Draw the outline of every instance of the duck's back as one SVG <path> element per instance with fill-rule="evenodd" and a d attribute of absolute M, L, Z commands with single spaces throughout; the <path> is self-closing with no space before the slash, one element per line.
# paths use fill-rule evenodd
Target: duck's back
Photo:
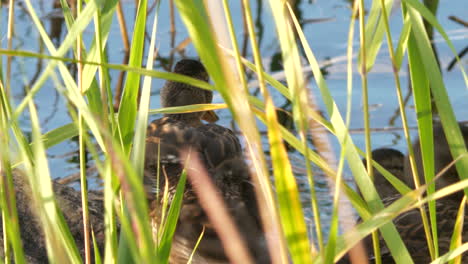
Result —
<path fill-rule="evenodd" d="M 203 164 L 207 170 L 211 170 L 220 165 L 223 161 L 242 157 L 242 150 L 238 138 L 231 130 L 215 124 L 210 124 L 193 127 L 182 121 L 168 117 L 155 120 L 151 123 L 147 130 L 144 185 L 148 187 L 156 188 L 158 175 L 159 173 L 159 186 L 165 183 L 165 176 L 167 176 L 170 188 L 176 186 L 183 168 L 180 157 L 180 151 L 185 148 L 191 148 L 192 151 L 198 152 Z"/>
<path fill-rule="evenodd" d="M 269 263 L 269 257 L 259 215 L 254 187 L 251 183 L 249 169 L 243 158 L 241 146 L 236 135 L 229 129 L 213 124 L 192 127 L 183 122 L 166 117 L 152 122 L 148 128 L 145 167 L 145 184 L 154 187 L 150 189 L 156 190 L 157 176 L 159 172 L 159 190 L 163 188 L 167 176 L 170 191 L 174 189 L 178 182 L 183 168 L 180 157 L 180 149 L 188 147 L 198 153 L 213 183 L 217 188 L 249 251 L 257 263 Z M 204 229 L 204 236 L 191 263 L 227 263 L 228 261 L 220 240 L 209 219 L 199 202 L 189 182 L 186 188 L 176 231 L 173 240 L 170 261 L 172 263 L 186 263 L 192 252 L 203 229 Z M 159 222 L 161 204 L 156 201 L 152 201 L 152 217 L 155 222 Z"/>
<path fill-rule="evenodd" d="M 192 138 L 191 142 L 194 146 L 196 143 L 208 169 L 212 169 L 217 167 L 224 161 L 243 157 L 241 146 L 237 137 L 232 130 L 226 128 L 215 124 L 207 124 L 196 128 L 196 132 Z"/>
<path fill-rule="evenodd" d="M 180 150 L 185 144 L 184 135 L 188 133 L 192 128 L 186 126 L 183 122 L 166 117 L 152 121 L 147 130 L 146 146 L 144 168 L 144 185 L 149 196 L 159 190 L 163 188 L 167 177 L 169 188 L 172 190 L 177 184 L 183 169 L 180 158 Z"/>

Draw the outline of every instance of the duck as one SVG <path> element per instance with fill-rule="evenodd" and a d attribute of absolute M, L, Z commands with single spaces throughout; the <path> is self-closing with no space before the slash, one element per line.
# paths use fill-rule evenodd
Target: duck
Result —
<path fill-rule="evenodd" d="M 161 221 L 162 204 L 161 199 L 164 188 L 167 187 L 169 196 L 168 201 L 172 200 L 183 169 L 181 150 L 188 147 L 197 153 L 211 180 L 224 201 L 226 207 L 251 255 L 256 263 L 270 263 L 256 199 L 255 188 L 250 179 L 250 170 L 245 161 L 239 140 L 232 130 L 213 123 L 220 119 L 212 110 L 191 113 L 165 114 L 162 118 L 152 121 L 148 127 L 147 131 L 144 173 L 144 185 L 150 204 L 150 215 L 154 234 Z M 229 263 L 221 242 L 206 213 L 203 209 L 189 181 L 187 181 L 177 225 L 174 236 L 169 259 L 169 263 L 187 263 L 203 230 L 204 234 L 192 258 L 192 263 Z M 212 102 L 213 92 L 190 85 L 173 81 L 167 81 L 161 90 L 160 97 L 162 107 L 170 107 L 197 104 L 206 104 Z M 208 82 L 208 74 L 202 63 L 196 60 L 182 59 L 175 65 L 173 72 Z"/>
<path fill-rule="evenodd" d="M 440 122 L 435 122 L 433 126 L 434 161 L 435 176 L 436 175 L 448 166 L 453 160 L 447 140 L 442 126 Z M 457 182 L 459 180 L 459 176 L 455 166 L 450 166 L 436 182 L 436 189 L 439 189 Z M 414 142 L 413 147 L 416 167 L 418 172 L 419 180 L 423 184 L 425 181 L 424 176 L 420 142 L 419 138 Z M 407 185 L 413 188 L 415 187 L 411 168 L 409 158 L 406 158 L 404 164 L 404 180 Z M 462 123 L 458 123 L 463 138 L 466 146 L 468 143 L 468 126 Z M 456 201 L 460 201 L 463 196 L 463 190 L 447 197 Z"/>
<path fill-rule="evenodd" d="M 376 162 L 399 179 L 403 179 L 405 155 L 400 151 L 395 149 L 389 148 L 379 148 L 372 151 L 372 159 Z M 381 197 L 390 197 L 400 194 L 386 179 L 379 171 L 374 168 L 373 170 L 374 178 L 374 182 L 375 186 L 378 186 L 378 192 Z M 367 163 L 365 157 L 362 161 L 365 167 Z"/>
<path fill-rule="evenodd" d="M 419 209 L 414 209 L 403 213 L 392 220 L 412 258 L 415 263 L 428 263 L 432 262 Z M 438 236 L 439 248 L 439 255 L 447 253 L 450 249 L 450 243 L 454 228 L 455 222 L 463 195 L 463 190 L 455 194 L 436 200 L 436 212 Z M 409 158 L 399 151 L 391 148 L 380 148 L 372 151 L 372 156 L 375 161 L 399 179 L 414 188 L 411 171 L 409 167 Z M 449 147 L 441 126 L 437 122 L 434 126 L 434 131 L 435 165 L 436 173 L 448 165 L 453 159 L 450 154 Z M 383 176 L 383 175 L 374 168 L 374 184 L 386 207 L 387 206 L 399 199 L 401 195 Z M 442 188 L 459 181 L 459 176 L 455 168 L 451 168 L 438 179 L 436 181 L 436 188 Z M 391 254 L 382 237 L 380 237 L 380 246 L 382 263 L 395 263 Z M 422 171 L 422 163 L 419 139 L 412 144 L 415 151 L 416 165 L 419 171 Z M 364 245 L 368 253 L 370 253 L 370 261 L 374 260 L 372 242 L 372 238 L 369 236 L 364 239 Z M 468 214 L 465 213 L 463 223 L 462 242 L 468 242 Z M 460 128 L 466 144 L 468 142 L 468 128 L 460 123 Z M 462 255 L 462 263 L 468 262 L 468 253 Z M 339 263 L 349 263 L 349 259 L 346 255 Z M 465 203 L 465 210 L 468 210 L 467 206 Z M 428 214 L 427 207 L 424 208 Z"/>

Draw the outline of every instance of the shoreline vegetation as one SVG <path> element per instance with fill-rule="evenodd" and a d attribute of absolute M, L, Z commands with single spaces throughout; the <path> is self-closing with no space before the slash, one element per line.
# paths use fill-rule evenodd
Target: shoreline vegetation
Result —
<path fill-rule="evenodd" d="M 153 70 L 159 42 L 167 40 L 157 39 L 160 1 L 135 0 L 136 13 L 133 20 L 126 20 L 121 0 L 57 0 L 53 3 L 58 15 L 52 17 L 51 25 L 63 24 L 67 29 L 53 28 L 48 32 L 34 0 L 2 1 L 1 12 L 8 18 L 5 32 L 6 44 L 0 51 L 2 62 L 0 78 L 0 204 L 2 215 L 2 258 L 5 263 L 167 263 L 184 194 L 183 181 L 177 187 L 173 198 L 161 201 L 161 223 L 154 228 L 150 220 L 148 199 L 143 181 L 147 127 L 154 114 L 201 112 L 227 108 L 238 127 L 248 165 L 267 245 L 273 263 L 335 263 L 347 255 L 352 263 L 386 262 L 389 256 L 397 263 L 418 263 L 412 257 L 413 248 L 404 242 L 393 221 L 409 211 L 418 213 L 432 263 L 465 263 L 468 241 L 463 241 L 468 189 L 468 157 L 464 138 L 454 114 L 431 38 L 435 31 L 445 40 L 457 62 L 453 64 L 468 88 L 467 72 L 451 41 L 435 16 L 439 1 L 391 0 L 374 0 L 368 6 L 361 0 L 351 3 L 347 52 L 347 86 L 348 104 L 345 112 L 339 111 L 309 42 L 302 29 L 304 24 L 299 7 L 300 1 L 266 0 L 274 23 L 285 80 L 280 82 L 265 72 L 250 1 L 242 0 L 243 31 L 235 31 L 229 1 L 199 1 L 173 0 L 169 2 L 172 22 L 177 13 L 190 37 L 171 54 L 169 68 L 178 59 L 176 51 L 190 44 L 194 46 L 211 79 L 211 83 L 171 72 Z M 371 130 L 369 119 L 368 79 L 380 50 L 388 52 L 400 111 L 399 116 L 408 148 L 405 171 L 411 171 L 410 184 L 400 181 L 373 162 Z M 176 81 L 219 93 L 225 104 L 202 104 L 149 110 L 152 90 L 152 78 Z M 72 138 L 78 142 L 80 163 L 79 190 L 57 183 L 51 175 L 47 149 Z M 45 132 L 40 121 L 35 96 L 47 83 L 53 83 L 73 122 Z M 437 202 L 461 190 L 465 194 L 454 219 L 449 250 L 439 251 Z M 460 178 L 447 185 L 437 187 L 433 183 L 439 172 L 434 169 L 437 157 L 433 131 L 435 119 L 446 137 L 451 157 L 457 157 L 450 166 Z M 25 87 L 24 97 L 15 101 L 12 96 L 13 87 L 20 85 L 12 82 L 12 59 L 18 57 L 36 58 L 45 65 Z M 41 39 L 44 51 L 40 53 L 13 49 L 15 26 L 25 21 L 14 21 L 18 7 L 26 11 L 31 25 Z M 288 155 L 290 149 L 301 153 L 310 191 L 310 207 L 313 213 L 313 227 L 306 226 L 293 164 Z M 354 89 L 361 90 L 366 148 L 362 151 L 354 145 L 349 128 L 351 117 L 351 97 Z M 408 120 L 402 90 L 400 71 L 408 66 L 417 121 L 419 146 L 414 151 Z M 330 188 L 331 215 L 328 232 L 324 232 L 315 186 L 314 168 L 324 171 Z M 122 64 L 108 64 L 107 50 L 115 47 L 109 37 L 114 21 L 119 23 L 125 55 Z M 373 179 L 380 173 L 402 196 L 389 204 L 385 204 Z M 93 161 L 103 185 L 101 194 L 89 191 L 87 169 L 88 160 Z M 392 35 L 389 26 L 389 12 L 401 12 L 401 32 Z M 307 87 L 303 67 L 310 67 L 319 92 L 313 95 Z M 287 99 L 290 111 L 280 110 L 271 97 L 273 89 Z M 255 75 L 259 85 L 258 94 L 251 94 L 247 88 L 247 73 Z M 225 252 L 236 252 L 236 242 L 220 237 Z M 348 166 L 358 190 L 354 190 L 342 177 Z M 340 146 L 339 153 L 332 154 L 330 138 L 336 138 Z M 111 69 L 120 71 L 116 87 L 111 86 Z M 362 222 L 341 218 L 340 215 L 352 215 L 355 210 Z M 371 236 L 372 250 L 365 251 L 363 239 Z M 353 72 L 359 72 L 361 84 L 353 88 Z M 257 127 L 261 121 L 268 132 L 262 136 Z M 22 130 L 25 120 L 30 123 L 30 134 Z M 85 43 L 84 33 L 94 32 L 93 38 Z M 246 36 L 243 46 L 237 37 L 242 33 Z M 228 254 L 232 261 L 244 255 Z M 289 116 L 289 125 L 282 121 L 282 116 Z M 353 42 L 359 42 L 358 50 L 354 50 Z M 424 166 L 416 164 L 416 154 Z M 308 228 L 313 228 L 313 237 L 308 235 Z M 324 109 L 317 109 L 319 100 Z M 266 143 L 269 151 L 262 152 Z"/>

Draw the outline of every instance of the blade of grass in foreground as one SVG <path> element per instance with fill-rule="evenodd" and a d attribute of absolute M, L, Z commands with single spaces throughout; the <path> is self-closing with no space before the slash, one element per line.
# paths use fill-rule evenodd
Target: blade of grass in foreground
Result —
<path fill-rule="evenodd" d="M 16 198 L 13 183 L 13 173 L 11 165 L 11 154 L 14 153 L 8 146 L 12 147 L 8 124 L 9 116 L 11 116 L 8 100 L 8 95 L 4 89 L 3 82 L 0 82 L 0 100 L 1 104 L 0 113 L 0 146 L 3 146 L 0 151 L 0 202 L 2 215 L 4 250 L 4 259 L 7 264 L 13 261 L 10 258 L 11 254 L 10 249 L 13 250 L 15 263 L 25 263 L 24 251 L 22 246 L 19 226 L 18 215 L 16 205 Z"/>
<path fill-rule="evenodd" d="M 145 75 L 140 100 L 140 109 L 138 112 L 135 130 L 135 137 L 133 143 L 133 147 L 131 155 L 131 160 L 137 174 L 141 179 L 144 172 L 144 168 L 146 136 L 146 131 L 148 120 L 148 112 L 150 99 L 151 85 L 152 78 Z M 151 36 L 151 42 L 149 46 L 149 52 L 147 56 L 148 57 L 146 69 L 151 70 L 153 65 L 156 37 L 156 33 L 159 9 L 159 1 L 154 18 Z M 121 245 L 125 245 L 127 239 L 132 239 L 122 235 L 120 241 Z M 119 252 L 123 256 L 128 255 L 120 251 L 126 248 L 120 245 Z M 138 84 L 132 88 L 137 90 L 136 96 L 138 94 Z M 140 78 L 138 74 L 131 78 Z M 121 105 L 122 112 L 126 106 Z M 144 9 L 139 12 L 147 13 Z M 126 87 L 130 88 L 128 82 Z M 138 56 L 138 54 L 134 54 L 134 56 Z"/>
<path fill-rule="evenodd" d="M 412 77 L 412 85 L 414 93 L 414 98 L 418 113 L 430 113 L 428 114 L 418 114 L 418 120 L 424 172 L 420 171 L 416 173 L 424 173 L 426 182 L 431 182 L 434 177 L 434 157 L 432 128 L 431 107 L 431 99 L 429 91 L 430 87 L 442 124 L 453 157 L 457 157 L 466 152 L 466 148 L 452 109 L 443 81 L 441 73 L 420 15 L 424 13 L 418 3 L 405 2 L 406 14 L 410 19 L 412 27 L 411 36 L 408 45 L 410 66 Z M 434 248 L 438 250 L 438 241 L 437 236 L 435 203 L 430 201 L 429 205 L 434 239 Z M 461 179 L 465 179 L 468 168 L 468 158 L 466 157 L 461 160 L 463 161 L 455 163 Z M 433 183 L 429 188 L 428 195 L 434 192 L 435 187 Z M 417 13 L 415 6 L 419 6 L 420 8 Z M 437 250 L 434 259 L 439 256 Z M 434 18 L 431 23 L 437 23 Z M 468 193 L 467 188 L 464 193 Z"/>
<path fill-rule="evenodd" d="M 465 210 L 467 198 L 467 196 L 464 196 L 460 204 L 455 223 L 454 228 L 453 234 L 451 240 L 450 246 L 450 250 L 453 250 L 461 246 L 462 242 L 462 238 L 464 222 Z M 461 256 L 455 259 L 455 260 L 450 262 L 450 264 L 460 264 L 462 260 Z"/>
<path fill-rule="evenodd" d="M 366 59 L 365 64 L 364 63 L 359 55 L 359 64 L 361 64 L 366 65 L 365 71 L 370 71 L 374 64 L 382 44 L 385 31 L 385 24 L 384 17 L 382 14 L 382 4 L 378 1 L 372 1 L 372 5 L 369 13 L 367 18 L 367 22 L 365 26 L 365 33 L 364 31 L 366 41 L 365 45 L 366 49 Z M 384 4 L 386 10 L 392 10 L 393 4 L 393 0 L 386 0 Z M 364 52 L 364 50 L 360 50 L 360 53 Z"/>
<path fill-rule="evenodd" d="M 133 141 L 134 133 L 135 120 L 137 116 L 138 100 L 138 96 L 140 88 L 140 74 L 128 72 L 118 114 L 118 129 L 115 137 L 119 140 L 123 147 L 123 151 L 128 155 Z M 143 59 L 147 12 L 147 0 L 138 1 L 138 6 L 137 13 L 134 25 L 134 30 L 132 39 L 132 43 L 129 60 L 129 65 L 137 67 L 140 67 Z M 119 244 L 119 262 L 124 263 L 131 260 L 127 243 L 132 238 L 127 236 L 125 232 L 121 232 Z M 144 146 L 142 146 L 146 131 L 141 131 L 141 126 L 146 124 L 147 117 L 142 121 L 148 108 L 147 105 L 138 123 L 140 127 L 136 132 L 140 134 L 137 142 L 140 153 L 134 152 L 134 159 L 143 153 Z M 149 103 L 148 85 L 150 80 L 146 79 L 146 92 L 141 100 L 145 100 Z M 128 210 L 124 202 L 122 206 L 124 217 L 129 217 Z M 136 167 L 138 175 L 141 175 L 142 168 L 141 164 L 137 164 L 140 165 Z M 154 46 L 154 34 L 152 37 L 152 43 Z M 153 25 L 153 33 L 157 30 Z M 155 22 L 158 20 L 156 15 Z"/>
<path fill-rule="evenodd" d="M 164 229 L 162 233 L 157 251 L 157 257 L 159 263 L 168 263 L 171 249 L 172 239 L 175 232 L 176 226 L 178 220 L 183 198 L 185 188 L 186 180 L 187 175 L 185 170 L 183 170 L 176 188 L 176 193 L 175 191 L 174 197 L 170 206 L 168 214 L 166 219 L 161 219 L 161 224 L 164 220 Z"/>
<path fill-rule="evenodd" d="M 440 34 L 444 39 L 455 57 L 458 63 L 461 72 L 464 78 L 466 86 L 468 83 L 468 77 L 466 73 L 466 69 L 463 65 L 463 63 L 460 63 L 460 59 L 456 50 L 452 42 L 447 34 L 443 28 L 438 21 L 435 15 L 425 6 L 421 2 L 413 0 L 403 0 L 404 4 L 410 6 L 416 10 L 420 16 L 422 16 L 433 28 L 437 29 Z M 431 2 L 437 2 L 436 0 Z"/>
<path fill-rule="evenodd" d="M 224 24 L 216 21 L 207 21 L 208 16 L 202 1 L 185 1 L 177 0 L 175 3 L 188 30 L 192 40 L 205 66 L 216 85 L 216 87 L 229 107 L 234 117 L 245 137 L 247 146 L 247 152 L 255 170 L 253 174 L 252 180 L 259 188 L 257 198 L 260 202 L 262 221 L 264 225 L 264 229 L 275 234 L 280 234 L 281 229 L 278 220 L 277 212 L 269 180 L 264 156 L 260 149 L 262 149 L 261 140 L 255 120 L 251 108 L 248 104 L 248 100 L 247 91 L 240 89 L 235 79 L 236 74 L 230 71 L 230 64 L 222 54 L 217 44 L 218 42 L 213 33 L 214 29 L 211 25 Z M 268 240 L 268 244 L 271 248 L 272 258 L 287 261 L 287 256 L 284 245 L 282 235 L 276 238 Z M 216 33 L 225 33 L 229 30 L 223 28 Z"/>
<path fill-rule="evenodd" d="M 393 73 L 396 85 L 396 89 L 402 122 L 403 124 L 406 141 L 409 148 L 408 153 L 410 153 L 410 164 L 414 165 L 413 152 L 411 138 L 409 132 L 408 124 L 402 93 L 400 78 L 398 72 L 400 70 L 401 62 L 395 53 L 393 46 L 393 40 L 391 34 L 387 9 L 383 1 L 381 0 L 382 18 L 384 23 L 390 57 L 393 66 Z M 429 252 L 434 259 L 438 256 L 438 243 L 437 224 L 434 201 L 430 201 L 429 203 L 430 221 L 430 225 L 427 218 L 427 214 L 425 208 L 419 208 L 425 234 L 428 245 Z M 427 102 L 418 106 L 427 109 L 429 114 L 418 117 L 419 123 L 426 127 L 425 133 L 420 135 L 421 140 L 432 140 L 432 120 L 429 89 L 420 89 L 420 91 L 414 91 L 414 97 L 424 98 L 419 102 Z M 412 84 L 416 83 L 413 77 L 420 75 L 424 76 L 424 72 L 416 68 L 410 66 L 411 78 Z M 432 145 L 422 150 L 432 154 L 426 155 L 425 163 L 432 164 L 434 159 L 429 157 L 433 157 L 433 150 Z M 426 177 L 433 177 L 434 172 L 433 169 L 426 171 Z M 429 185 L 428 190 L 429 195 L 434 191 L 434 185 Z M 410 61 L 414 62 L 415 56 L 410 56 Z M 414 169 L 415 180 L 418 179 L 417 173 Z M 416 181 L 414 186 L 419 187 L 419 183 Z M 408 19 L 406 24 L 411 24 Z M 417 55 L 413 51 L 412 55 Z M 407 37 L 402 35 L 405 39 Z"/>
<path fill-rule="evenodd" d="M 458 257 L 460 257 L 466 252 L 468 252 L 468 242 L 466 243 L 465 243 L 455 249 L 450 251 L 438 258 L 431 262 L 431 264 L 440 264 L 447 263 L 447 261 L 453 260 Z"/>
<path fill-rule="evenodd" d="M 42 135 L 42 141 L 46 149 L 48 149 L 63 142 L 79 135 L 77 127 L 75 123 L 70 123 L 49 131 Z M 147 111 L 149 115 L 161 114 L 174 113 L 186 113 L 203 111 L 212 110 L 222 109 L 227 108 L 227 104 L 198 104 L 185 106 L 171 107 L 162 108 L 156 109 L 151 109 Z M 16 167 L 20 164 L 16 163 L 13 167 Z"/>
<path fill-rule="evenodd" d="M 415 38 L 415 45 L 421 57 L 426 75 L 430 85 L 431 89 L 447 140 L 451 151 L 452 156 L 457 157 L 465 153 L 466 149 L 465 143 L 456 120 L 441 74 L 440 70 L 431 47 L 430 42 L 425 31 L 421 16 L 412 6 L 408 4 L 407 7 L 412 24 L 412 32 Z M 468 157 L 464 157 L 460 162 L 457 162 L 456 167 L 461 179 L 464 179 L 468 178 Z M 468 189 L 466 189 L 464 194 L 468 194 Z M 413 89 L 418 89 L 418 87 L 413 87 Z"/>
<path fill-rule="evenodd" d="M 35 161 L 33 167 L 30 162 L 26 162 L 26 166 L 34 201 L 37 206 L 37 213 L 41 222 L 46 239 L 48 248 L 49 257 L 53 257 L 54 261 L 65 263 L 81 263 L 81 258 L 66 223 L 61 215 L 54 198 L 54 193 L 52 187 L 48 164 L 41 138 L 39 122 L 34 102 L 30 101 L 29 108 L 31 119 L 33 140 L 36 144 L 33 144 L 33 156 Z M 20 148 L 28 147 L 30 146 L 20 146 Z"/>
<path fill-rule="evenodd" d="M 120 128 L 118 137 L 123 144 L 125 153 L 129 152 L 133 137 L 137 108 L 138 108 L 137 101 L 140 88 L 140 75 L 138 74 L 129 72 L 127 75 L 123 94 L 121 100 L 120 108 L 118 113 L 119 127 Z M 144 52 L 144 47 L 147 11 L 147 0 L 140 0 L 138 4 L 137 16 L 135 20 L 129 62 L 129 66 L 140 67 L 141 65 Z"/>
<path fill-rule="evenodd" d="M 422 164 L 425 164 L 424 171 L 417 171 L 417 167 L 415 162 L 414 151 L 408 135 L 409 156 L 410 162 L 412 166 L 412 170 L 414 185 L 417 189 L 422 184 L 433 181 L 434 175 L 434 165 L 433 126 L 432 127 L 433 118 L 432 114 L 429 84 L 428 85 L 426 74 L 423 68 L 418 66 L 422 64 L 421 57 L 415 46 L 415 40 L 413 34 L 410 34 L 408 45 L 408 60 L 413 91 L 415 107 L 417 113 L 428 113 L 423 115 L 418 115 L 418 131 L 421 148 L 421 154 Z M 437 235 L 435 207 L 435 201 L 429 202 L 429 211 L 432 231 L 430 235 L 427 231 L 429 226 L 427 219 L 426 212 L 421 210 L 421 214 L 428 241 L 434 242 L 428 245 L 433 259 L 438 257 Z M 435 184 L 428 185 L 428 194 L 432 194 L 435 190 Z M 419 175 L 424 174 L 425 181 L 421 183 Z"/>
<path fill-rule="evenodd" d="M 64 80 L 66 89 L 59 91 L 67 97 L 82 113 L 87 125 L 93 133 L 96 140 L 103 150 L 104 146 L 99 129 L 99 126 L 89 110 L 87 104 L 78 90 L 77 85 L 64 63 L 60 61 L 53 60 L 49 62 L 43 73 L 34 84 L 30 91 L 15 110 L 15 117 L 19 116 L 27 104 L 40 89 L 57 64 L 63 80 Z M 77 18 L 77 22 L 73 24 L 58 51 L 54 46 L 29 0 L 25 0 L 25 4 L 36 27 L 45 44 L 52 56 L 63 57 L 76 40 L 77 36 L 90 22 L 97 7 L 94 0 L 89 2 Z"/>
<path fill-rule="evenodd" d="M 279 209 L 284 230 L 293 261 L 299 263 L 307 263 L 311 262 L 311 244 L 308 238 L 298 191 L 297 185 L 290 166 L 289 160 L 280 135 L 278 123 L 272 100 L 265 94 L 267 123 L 274 170 L 275 179 L 279 204 Z M 309 97 L 307 93 L 304 78 L 302 74 L 302 67 L 294 35 L 290 18 L 289 18 L 285 1 L 269 0 L 270 5 L 276 25 L 277 32 L 282 51 L 282 56 L 288 85 L 292 100 L 294 121 L 301 135 L 301 140 L 304 146 L 307 146 L 308 124 L 306 113 L 309 107 L 307 101 Z M 323 240 L 320 221 L 317 221 L 320 217 L 316 217 L 317 233 L 319 239 L 318 243 L 321 251 L 323 248 Z M 305 156 L 308 177 L 312 184 L 314 182 L 307 153 Z M 256 65 L 261 65 L 259 56 L 256 60 Z M 318 205 L 313 202 L 311 207 L 316 208 Z M 316 201 L 316 196 L 311 198 Z M 255 38 L 252 33 L 251 38 Z M 283 171 L 277 169 L 284 168 Z M 272 103 L 270 107 L 268 103 Z"/>
<path fill-rule="evenodd" d="M 52 56 L 63 57 L 72 46 L 74 44 L 79 33 L 83 31 L 90 22 L 97 8 L 96 1 L 95 0 L 89 1 L 89 2 L 79 16 L 77 20 L 78 22 L 73 24 L 58 50 L 56 49 L 53 44 L 44 28 L 31 3 L 30 0 L 26 0 L 25 3 L 28 11 L 47 48 Z M 51 61 L 44 70 L 41 75 L 34 84 L 31 90 L 15 110 L 15 116 L 17 117 L 22 112 L 29 102 L 42 86 L 56 65 L 58 64 L 59 69 L 66 84 L 76 88 L 76 84 L 65 65 L 61 62 Z"/>
<path fill-rule="evenodd" d="M 303 46 L 319 88 L 328 113 L 332 113 L 331 120 L 337 137 L 342 147 L 345 148 L 345 155 L 351 170 L 360 189 L 368 205 L 372 212 L 376 212 L 383 209 L 383 205 L 372 182 L 368 176 L 358 154 L 344 122 L 325 82 L 317 62 L 311 50 L 309 45 L 305 39 L 301 37 L 301 42 Z M 389 223 L 381 227 L 381 232 L 396 260 L 402 263 L 412 263 L 411 258 L 398 233 L 393 223 Z M 296 29 L 302 36 L 303 34 L 301 29 L 296 27 Z M 368 216 L 361 215 L 365 220 Z"/>
<path fill-rule="evenodd" d="M 115 174 L 120 181 L 121 191 L 120 199 L 124 205 L 124 210 L 118 210 L 123 231 L 121 237 L 120 243 L 122 243 L 122 237 L 125 237 L 126 244 L 124 249 L 119 243 L 119 257 L 117 261 L 120 263 L 129 263 L 127 262 L 132 256 L 137 263 L 150 263 L 156 258 L 154 250 L 154 246 L 148 212 L 146 193 L 143 187 L 140 175 L 138 175 L 122 149 L 120 143 L 113 139 L 108 134 L 109 146 L 109 152 L 110 164 Z"/>

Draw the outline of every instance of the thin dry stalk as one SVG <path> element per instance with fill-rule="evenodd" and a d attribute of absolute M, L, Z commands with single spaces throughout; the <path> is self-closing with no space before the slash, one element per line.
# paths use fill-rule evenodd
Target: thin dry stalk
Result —
<path fill-rule="evenodd" d="M 8 50 L 12 50 L 12 40 L 14 33 L 14 0 L 10 0 L 9 5 L 8 19 L 8 23 L 7 40 L 8 40 L 7 45 Z M 5 91 L 7 97 L 11 96 L 10 95 L 11 74 L 11 68 L 12 58 L 11 56 L 7 56 L 7 67 Z"/>
<path fill-rule="evenodd" d="M 124 55 L 123 64 L 128 64 L 130 47 L 125 17 L 123 13 L 122 3 L 120 0 L 117 6 L 117 16 L 119 24 L 120 30 L 122 36 L 122 40 L 124 48 Z M 119 74 L 118 80 L 116 86 L 114 100 L 114 111 L 118 111 L 120 104 L 121 97 L 122 95 L 123 81 L 125 77 L 125 71 L 121 71 Z"/>

